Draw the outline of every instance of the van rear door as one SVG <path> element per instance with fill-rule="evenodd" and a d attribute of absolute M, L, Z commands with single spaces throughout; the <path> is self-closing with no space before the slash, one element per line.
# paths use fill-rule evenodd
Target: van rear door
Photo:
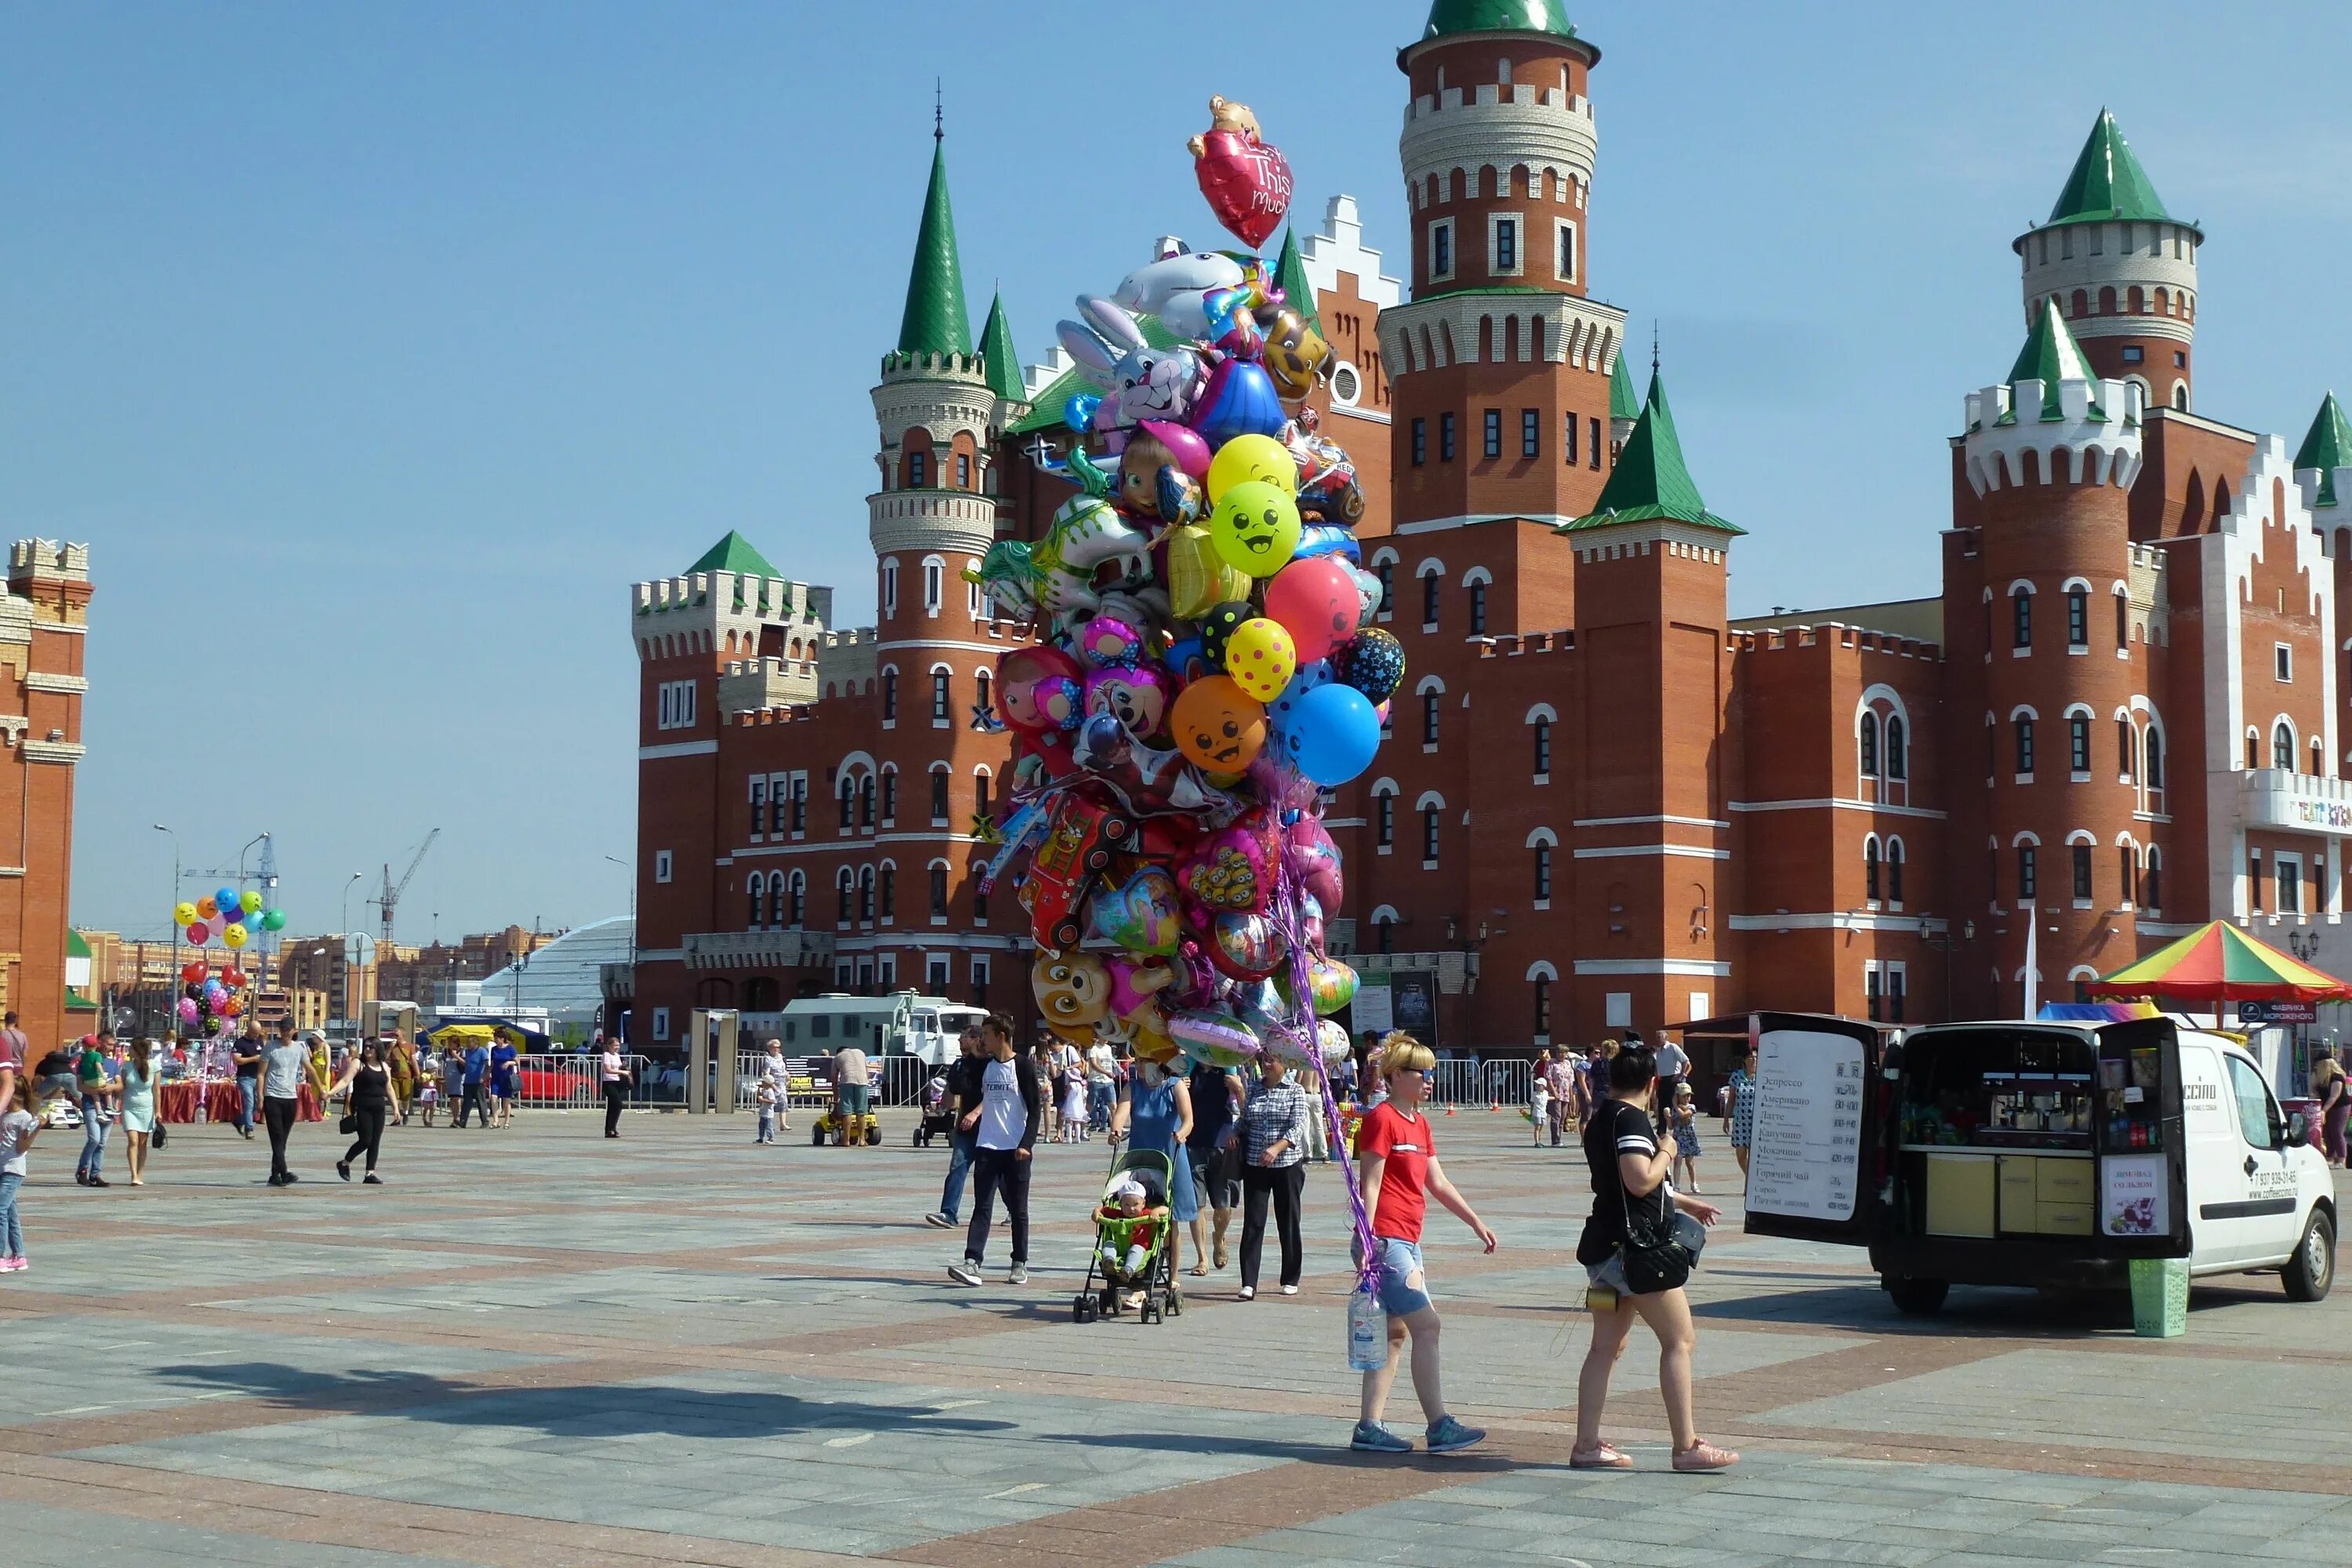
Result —
<path fill-rule="evenodd" d="M 1751 1017 L 1751 1036 L 1759 1058 L 1751 1134 L 1746 1231 L 1757 1234 L 1867 1245 L 1874 1225 L 1879 1173 L 1882 1087 L 1877 1070 L 1881 1051 L 1878 1029 L 1869 1024 L 1826 1016 L 1759 1012 Z"/>

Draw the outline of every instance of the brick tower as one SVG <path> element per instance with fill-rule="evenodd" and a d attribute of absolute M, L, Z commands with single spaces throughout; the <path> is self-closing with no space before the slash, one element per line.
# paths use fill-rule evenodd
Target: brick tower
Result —
<path fill-rule="evenodd" d="M 1960 1008 L 2012 1016 L 2022 1003 L 2027 921 L 2036 921 L 2041 996 L 2071 1000 L 2073 980 L 2115 968 L 2137 954 L 2136 905 L 2142 851 L 2155 826 L 2135 820 L 2141 808 L 2141 717 L 2147 710 L 2149 643 L 2134 635 L 2131 577 L 2158 566 L 2128 539 L 2128 492 L 2142 462 L 2141 395 L 2138 384 L 2100 376 L 2047 297 L 2005 384 L 1969 395 L 1961 451 L 1965 479 L 1978 499 L 1973 562 L 1948 551 L 1948 594 L 1958 663 L 1974 652 L 1981 673 L 1983 803 L 1955 813 L 1952 855 L 1960 908 L 1988 911 L 1990 967 L 1955 975 L 1958 994 L 1991 984 Z M 1976 584 L 1981 621 L 1958 614 L 1960 580 Z M 1953 713 L 1964 712 L 1957 683 Z"/>
<path fill-rule="evenodd" d="M 2170 217 L 2111 114 L 2103 108 L 2045 224 L 2021 236 L 2011 245 L 2022 262 L 2022 293 L 2029 325 L 2050 302 L 2057 306 L 2097 375 L 2137 383 L 2146 406 L 2189 409 L 2200 229 Z"/>

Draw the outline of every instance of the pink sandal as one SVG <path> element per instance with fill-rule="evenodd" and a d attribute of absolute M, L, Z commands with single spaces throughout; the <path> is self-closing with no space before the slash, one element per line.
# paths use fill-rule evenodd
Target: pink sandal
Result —
<path fill-rule="evenodd" d="M 1633 1459 L 1603 1440 L 1591 1449 L 1572 1448 L 1570 1467 L 1573 1469 L 1629 1469 L 1634 1468 Z"/>
<path fill-rule="evenodd" d="M 1740 1456 L 1736 1452 L 1720 1448 L 1700 1438 L 1686 1449 L 1677 1449 L 1673 1456 L 1673 1468 L 1679 1472 L 1706 1472 L 1725 1469 L 1738 1463 Z"/>

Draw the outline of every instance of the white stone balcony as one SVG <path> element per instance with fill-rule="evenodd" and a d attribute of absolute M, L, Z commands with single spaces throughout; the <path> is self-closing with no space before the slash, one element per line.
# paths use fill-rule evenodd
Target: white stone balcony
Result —
<path fill-rule="evenodd" d="M 2352 836 L 2352 780 L 2302 773 L 2273 768 L 2240 772 L 2241 817 L 2246 826 L 2342 836 Z"/>

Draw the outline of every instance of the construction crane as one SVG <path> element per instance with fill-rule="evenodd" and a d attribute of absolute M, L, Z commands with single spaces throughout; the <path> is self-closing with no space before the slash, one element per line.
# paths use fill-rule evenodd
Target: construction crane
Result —
<path fill-rule="evenodd" d="M 376 905 L 380 912 L 381 942 L 387 947 L 393 945 L 394 915 L 398 902 L 425 857 L 439 836 L 441 829 L 436 827 L 430 831 L 417 849 L 396 885 L 394 881 L 389 863 L 383 866 L 382 891 L 378 897 L 369 901 Z"/>

